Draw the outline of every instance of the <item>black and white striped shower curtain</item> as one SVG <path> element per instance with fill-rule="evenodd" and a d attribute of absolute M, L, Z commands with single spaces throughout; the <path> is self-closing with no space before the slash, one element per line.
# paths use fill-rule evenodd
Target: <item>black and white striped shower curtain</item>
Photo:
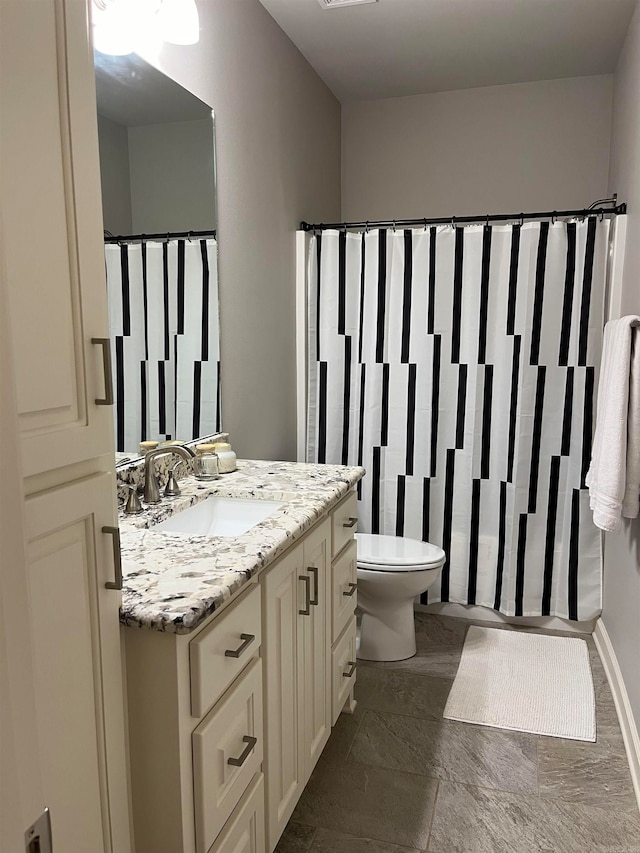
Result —
<path fill-rule="evenodd" d="M 220 431 L 220 358 L 218 312 L 217 244 L 214 239 L 189 241 L 181 240 L 105 245 L 107 282 L 113 361 L 116 449 L 121 452 L 136 451 L 140 440 L 188 440 Z"/>
<path fill-rule="evenodd" d="M 308 274 L 308 391 L 307 460 L 362 465 L 368 470 L 360 490 L 360 530 L 408 536 L 442 545 L 448 557 L 440 581 L 428 591 L 428 600 L 483 605 L 514 616 L 554 615 L 575 620 L 593 618 L 601 609 L 601 536 L 593 524 L 585 482 L 594 423 L 594 394 L 601 349 L 606 262 L 610 222 L 592 217 L 585 221 L 399 230 L 373 230 L 366 234 L 325 231 L 310 239 Z"/>

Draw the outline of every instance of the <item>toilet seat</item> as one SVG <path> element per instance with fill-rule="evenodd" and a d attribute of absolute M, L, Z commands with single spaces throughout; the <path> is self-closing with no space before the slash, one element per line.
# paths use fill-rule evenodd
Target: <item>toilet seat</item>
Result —
<path fill-rule="evenodd" d="M 405 537 L 376 534 L 356 533 L 355 537 L 357 542 L 357 566 L 368 571 L 391 572 L 402 572 L 423 571 L 431 569 L 439 569 L 445 561 L 445 552 L 440 548 L 430 543 Z"/>

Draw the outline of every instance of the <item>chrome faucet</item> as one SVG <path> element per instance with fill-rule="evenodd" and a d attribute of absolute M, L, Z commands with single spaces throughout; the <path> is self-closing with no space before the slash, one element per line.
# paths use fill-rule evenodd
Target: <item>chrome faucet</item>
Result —
<path fill-rule="evenodd" d="M 154 471 L 153 460 L 160 455 L 173 454 L 180 456 L 184 461 L 188 461 L 196 455 L 194 451 L 190 448 L 184 445 L 177 444 L 166 447 L 159 447 L 147 453 L 145 457 L 144 472 L 145 477 L 143 499 L 148 504 L 155 504 L 160 502 L 161 498 L 158 482 Z"/>

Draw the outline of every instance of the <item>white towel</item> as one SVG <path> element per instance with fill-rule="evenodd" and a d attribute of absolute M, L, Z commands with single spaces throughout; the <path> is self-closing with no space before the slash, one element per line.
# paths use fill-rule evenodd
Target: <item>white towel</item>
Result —
<path fill-rule="evenodd" d="M 640 316 L 631 315 L 607 322 L 604 332 L 603 350 L 598 392 L 598 408 L 591 463 L 586 479 L 590 495 L 590 503 L 595 524 L 603 530 L 615 532 L 620 528 L 621 516 L 634 518 L 638 516 L 640 504 L 640 333 L 637 328 L 640 324 Z"/>

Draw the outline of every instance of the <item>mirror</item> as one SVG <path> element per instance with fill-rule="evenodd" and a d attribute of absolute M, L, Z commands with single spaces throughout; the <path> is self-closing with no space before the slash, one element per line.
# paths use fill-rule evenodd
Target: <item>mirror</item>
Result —
<path fill-rule="evenodd" d="M 186 441 L 220 431 L 220 381 L 215 150 L 215 131 L 213 109 L 134 53 L 123 57 L 94 53 L 106 267 L 113 363 L 114 415 L 117 462 L 139 456 L 140 441 Z"/>

